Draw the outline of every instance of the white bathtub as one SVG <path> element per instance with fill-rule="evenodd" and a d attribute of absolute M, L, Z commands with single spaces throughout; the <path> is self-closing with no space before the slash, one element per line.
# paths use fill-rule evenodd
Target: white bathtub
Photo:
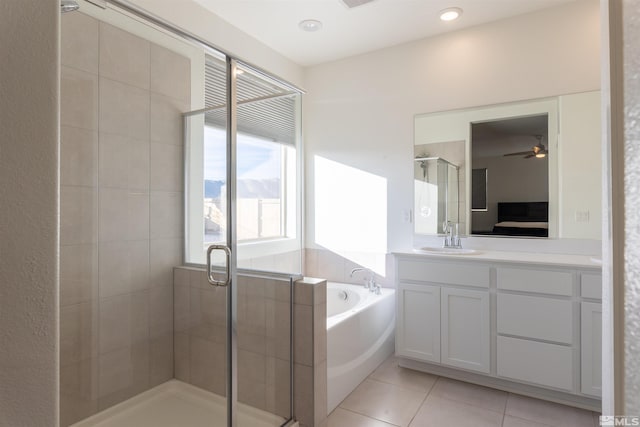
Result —
<path fill-rule="evenodd" d="M 329 413 L 352 391 L 383 361 L 394 352 L 395 308 L 395 290 L 383 288 L 381 296 L 370 292 L 362 286 L 328 282 L 327 287 L 327 333 L 328 409 Z"/>

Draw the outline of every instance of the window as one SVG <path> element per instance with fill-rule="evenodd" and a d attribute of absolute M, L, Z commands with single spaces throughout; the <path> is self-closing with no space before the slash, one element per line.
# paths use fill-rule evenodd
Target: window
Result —
<path fill-rule="evenodd" d="M 239 63 L 236 76 L 236 173 L 235 223 L 238 267 L 288 273 L 301 271 L 301 203 L 299 192 L 300 163 L 298 147 L 300 132 L 301 93 L 260 72 Z M 186 212 L 185 216 L 186 230 L 185 262 L 192 264 L 204 264 L 207 247 L 212 244 L 227 242 L 227 144 L 226 65 L 223 59 L 206 55 L 201 82 L 197 86 L 203 88 L 204 108 L 185 114 Z"/>
<path fill-rule="evenodd" d="M 295 230 L 287 230 L 287 204 L 296 201 L 286 196 L 296 190 L 290 187 L 295 183 L 295 177 L 288 177 L 288 165 L 295 162 L 295 148 L 259 137 L 238 133 L 237 138 L 238 165 L 237 176 L 237 203 L 238 219 L 237 230 L 239 242 L 263 239 L 283 238 L 295 235 Z M 226 222 L 224 213 L 226 209 L 226 159 L 225 155 L 226 141 L 226 130 L 205 125 L 204 139 L 204 243 L 208 244 L 225 241 Z"/>

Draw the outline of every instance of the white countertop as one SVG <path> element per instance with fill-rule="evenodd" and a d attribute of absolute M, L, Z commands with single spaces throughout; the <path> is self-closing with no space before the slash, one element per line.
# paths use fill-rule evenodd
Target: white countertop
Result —
<path fill-rule="evenodd" d="M 441 259 L 454 260 L 464 262 L 492 261 L 524 264 L 545 265 L 553 265 L 571 267 L 588 268 L 601 270 L 602 265 L 594 256 L 586 255 L 561 254 L 553 253 L 539 253 L 507 251 L 481 250 L 473 254 L 461 255 L 444 253 L 440 254 L 414 249 L 407 251 L 401 251 L 395 252 L 392 254 L 407 257 Z"/>

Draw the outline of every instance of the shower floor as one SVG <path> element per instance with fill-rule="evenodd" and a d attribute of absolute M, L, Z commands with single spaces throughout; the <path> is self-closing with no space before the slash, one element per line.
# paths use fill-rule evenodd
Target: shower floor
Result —
<path fill-rule="evenodd" d="M 173 427 L 179 426 L 198 427 L 226 427 L 226 399 L 220 396 L 176 380 L 171 380 L 73 425 L 72 427 Z M 238 403 L 238 425 L 242 427 L 269 427 L 280 426 L 285 420 L 270 413 Z"/>

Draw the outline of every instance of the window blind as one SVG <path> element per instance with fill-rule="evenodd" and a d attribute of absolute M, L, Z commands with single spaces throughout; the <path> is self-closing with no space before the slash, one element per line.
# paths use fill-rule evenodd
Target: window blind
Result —
<path fill-rule="evenodd" d="M 289 91 L 247 70 L 237 75 L 237 127 L 239 132 L 295 146 L 296 142 L 296 92 Z M 205 125 L 226 128 L 226 63 L 212 56 L 207 56 L 205 63 L 205 108 L 211 109 L 205 113 Z"/>

